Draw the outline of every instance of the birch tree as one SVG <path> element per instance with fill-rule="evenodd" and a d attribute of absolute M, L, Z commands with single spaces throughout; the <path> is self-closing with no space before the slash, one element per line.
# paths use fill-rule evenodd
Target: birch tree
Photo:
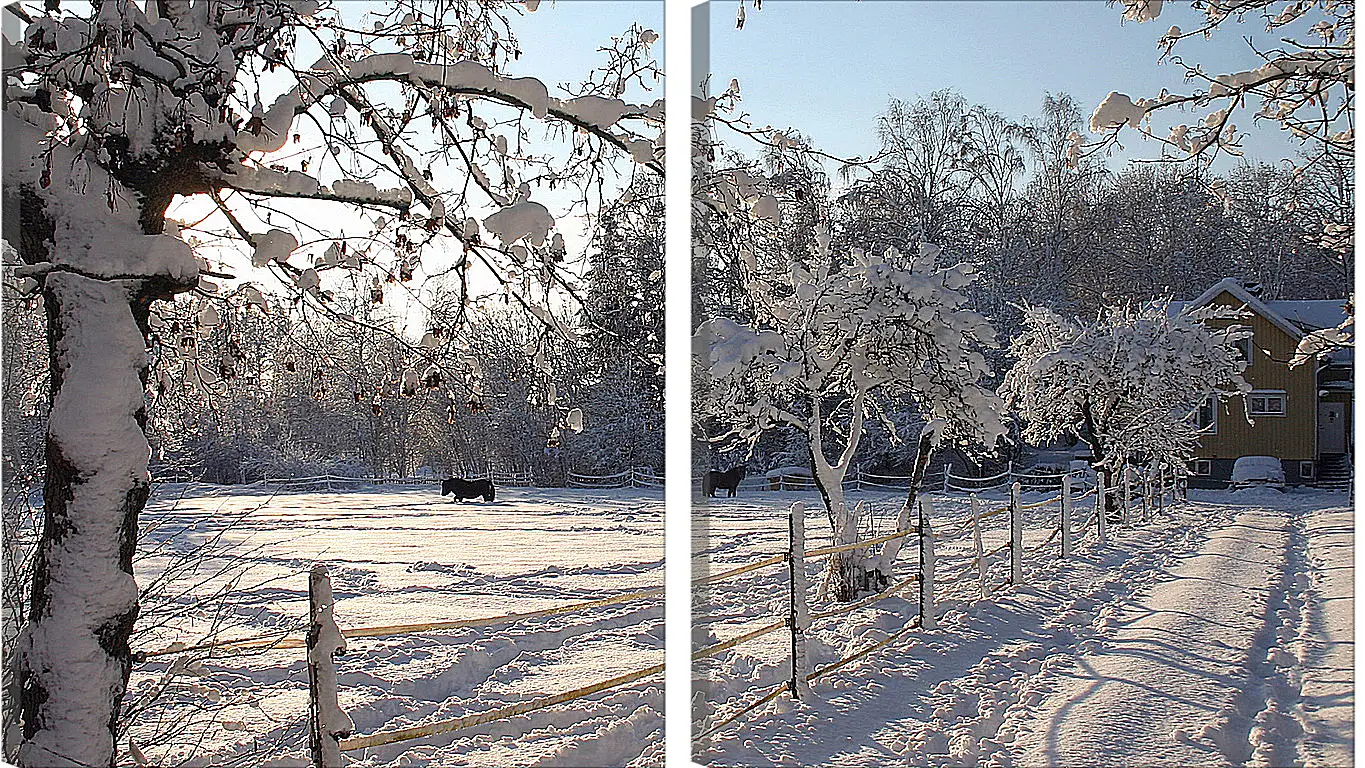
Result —
<path fill-rule="evenodd" d="M 19 766 L 113 765 L 115 726 L 131 663 L 128 639 L 139 612 L 131 565 L 139 515 L 149 494 L 145 398 L 148 326 L 157 303 L 243 273 L 278 280 L 296 300 L 329 312 L 333 273 L 367 270 L 402 280 L 425 267 L 457 276 L 467 306 L 480 300 L 470 274 L 480 269 L 503 301 L 534 308 L 562 278 L 563 241 L 543 194 L 549 187 L 599 183 L 610 158 L 621 156 L 657 172 L 661 103 L 639 106 L 620 99 L 628 85 L 649 75 L 647 48 L 659 35 L 637 26 L 612 45 L 610 62 L 560 98 L 539 79 L 502 74 L 521 52 L 510 24 L 521 5 L 463 0 L 437 5 L 403 1 L 377 6 L 359 21 L 314 0 L 151 0 L 96 0 L 88 5 L 19 3 L 4 7 L 21 24 L 20 38 L 6 45 L 4 132 L 5 240 L 17 251 L 24 290 L 41 294 L 46 309 L 51 380 L 44 495 L 46 520 L 18 656 L 18 738 L 5 746 Z M 531 130 L 539 123 L 562 136 L 565 152 L 537 152 Z M 234 267 L 208 263 L 193 246 L 208 254 L 246 253 Z M 169 221 L 173 206 L 192 221 Z"/>

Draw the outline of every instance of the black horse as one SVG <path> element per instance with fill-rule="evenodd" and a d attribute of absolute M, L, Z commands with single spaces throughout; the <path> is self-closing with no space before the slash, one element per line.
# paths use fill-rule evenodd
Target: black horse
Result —
<path fill-rule="evenodd" d="M 728 491 L 728 497 L 735 497 L 738 486 L 746 474 L 746 468 L 741 465 L 725 471 L 708 471 L 703 478 L 703 492 L 708 497 L 714 497 L 717 489 L 724 489 Z"/>
<path fill-rule="evenodd" d="M 468 480 L 452 477 L 442 481 L 441 496 L 454 495 L 453 501 L 461 501 L 467 498 L 476 498 L 482 496 L 485 501 L 493 501 L 495 497 L 495 487 L 490 479 Z"/>

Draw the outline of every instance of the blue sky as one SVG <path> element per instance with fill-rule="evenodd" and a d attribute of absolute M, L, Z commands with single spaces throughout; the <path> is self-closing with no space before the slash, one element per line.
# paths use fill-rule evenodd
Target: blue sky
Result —
<path fill-rule="evenodd" d="M 514 23 L 513 29 L 522 45 L 524 55 L 508 69 L 509 74 L 541 77 L 552 89 L 560 81 L 579 80 L 606 59 L 596 50 L 624 32 L 636 22 L 663 35 L 664 3 L 660 0 L 544 0 L 535 13 L 527 13 Z M 633 92 L 626 97 L 636 101 L 651 101 L 664 95 L 661 81 L 649 94 Z M 662 40 L 652 48 L 657 60 L 662 61 Z"/>
<path fill-rule="evenodd" d="M 1186 4 L 1167 2 L 1158 20 L 1142 24 L 1122 21 L 1123 8 L 1095 0 L 927 2 L 916 0 L 765 0 L 761 12 L 748 5 L 744 30 L 735 30 L 736 0 L 715 0 L 710 7 L 712 92 L 722 91 L 733 76 L 741 82 L 743 105 L 756 124 L 795 128 L 814 139 L 818 147 L 842 156 L 866 155 L 877 149 L 873 121 L 892 95 L 906 100 L 948 87 L 1015 120 L 1038 114 L 1044 93 L 1070 92 L 1086 115 L 1113 89 L 1137 97 L 1155 95 L 1164 87 L 1178 93 L 1188 89 L 1179 66 L 1159 63 L 1156 42 L 1173 23 L 1187 30 L 1197 28 L 1197 17 Z M 1263 27 L 1251 22 L 1219 31 L 1213 38 L 1184 40 L 1176 51 L 1218 73 L 1258 67 L 1242 35 L 1264 36 Z M 1248 157 L 1271 161 L 1293 156 L 1295 145 L 1273 124 L 1242 120 L 1238 127 L 1249 133 L 1246 143 Z M 1124 143 L 1129 156 L 1157 157 L 1160 146 L 1130 133 Z"/>

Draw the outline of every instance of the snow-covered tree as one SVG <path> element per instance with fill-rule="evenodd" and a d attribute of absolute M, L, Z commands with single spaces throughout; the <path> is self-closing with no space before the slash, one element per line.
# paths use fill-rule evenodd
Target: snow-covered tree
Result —
<path fill-rule="evenodd" d="M 3 10 L 21 22 L 19 40 L 6 41 L 4 171 L 5 239 L 17 252 L 24 289 L 44 297 L 52 368 L 44 500 L 46 523 L 19 653 L 18 743 L 6 744 L 19 765 L 113 765 L 115 722 L 131 664 L 128 639 L 139 610 L 131 566 L 138 516 L 149 494 L 146 398 L 148 336 L 156 303 L 195 289 L 211 292 L 236 272 L 277 278 L 294 300 L 334 315 L 335 274 L 361 270 L 405 280 L 424 267 L 456 276 L 463 307 L 480 301 L 476 274 L 495 282 L 497 298 L 533 308 L 566 279 L 557 265 L 565 249 L 544 190 L 601 180 L 607 158 L 619 156 L 656 170 L 660 105 L 636 106 L 620 99 L 627 87 L 651 73 L 646 51 L 658 34 L 637 26 L 613 46 L 611 62 L 559 98 L 540 80 L 503 74 L 521 52 L 509 19 L 537 5 L 463 0 L 440 4 L 398 2 L 366 8 L 363 17 L 311 0 L 98 0 L 88 4 L 10 4 Z M 530 130 L 539 120 L 562 137 L 564 152 L 538 151 Z M 212 266 L 192 248 L 192 240 L 221 262 L 243 252 L 240 262 Z M 547 328 L 559 326 L 540 308 Z"/>
<path fill-rule="evenodd" d="M 1043 308 L 1027 308 L 1023 332 L 1010 343 L 1015 363 L 1006 374 L 999 391 L 1005 402 L 1023 423 L 1022 437 L 1037 446 L 1064 436 L 1079 437 L 1091 447 L 1094 465 L 1111 487 L 1113 474 L 1123 463 L 1182 465 L 1190 458 L 1201 431 L 1196 411 L 1211 398 L 1223 399 L 1250 390 L 1241 375 L 1246 366 L 1235 344 L 1250 334 L 1245 327 L 1233 324 L 1217 329 L 1204 321 L 1233 317 L 1227 309 L 1208 307 L 1172 316 L 1163 301 L 1107 307 L 1095 321 L 1069 319 Z"/>
<path fill-rule="evenodd" d="M 980 348 L 994 343 L 994 333 L 983 317 L 968 308 L 962 290 L 972 282 L 976 272 L 968 265 L 939 266 L 940 248 L 925 244 L 911 257 L 889 249 L 885 254 L 831 251 L 828 232 L 818 231 L 811 258 L 791 260 L 784 270 L 768 272 L 751 271 L 748 285 L 755 316 L 751 323 L 718 316 L 702 322 L 692 341 L 700 383 L 696 411 L 701 420 L 721 427 L 708 437 L 715 443 L 753 443 L 766 431 L 790 427 L 806 437 L 813 473 L 838 543 L 856 542 L 857 522 L 844 497 L 843 484 L 869 419 L 886 418 L 889 403 L 909 401 L 932 424 L 930 445 L 943 438 L 991 447 L 1003 432 L 999 399 L 979 382 L 991 374 Z M 863 551 L 832 558 L 829 571 L 836 599 L 851 600 L 872 583 Z"/>

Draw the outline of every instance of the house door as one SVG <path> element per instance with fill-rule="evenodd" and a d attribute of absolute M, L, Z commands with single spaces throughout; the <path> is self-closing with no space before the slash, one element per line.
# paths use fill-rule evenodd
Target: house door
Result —
<path fill-rule="evenodd" d="M 1346 432 L 1345 403 L 1319 403 L 1318 424 L 1318 438 L 1319 454 L 1346 453 Z"/>

